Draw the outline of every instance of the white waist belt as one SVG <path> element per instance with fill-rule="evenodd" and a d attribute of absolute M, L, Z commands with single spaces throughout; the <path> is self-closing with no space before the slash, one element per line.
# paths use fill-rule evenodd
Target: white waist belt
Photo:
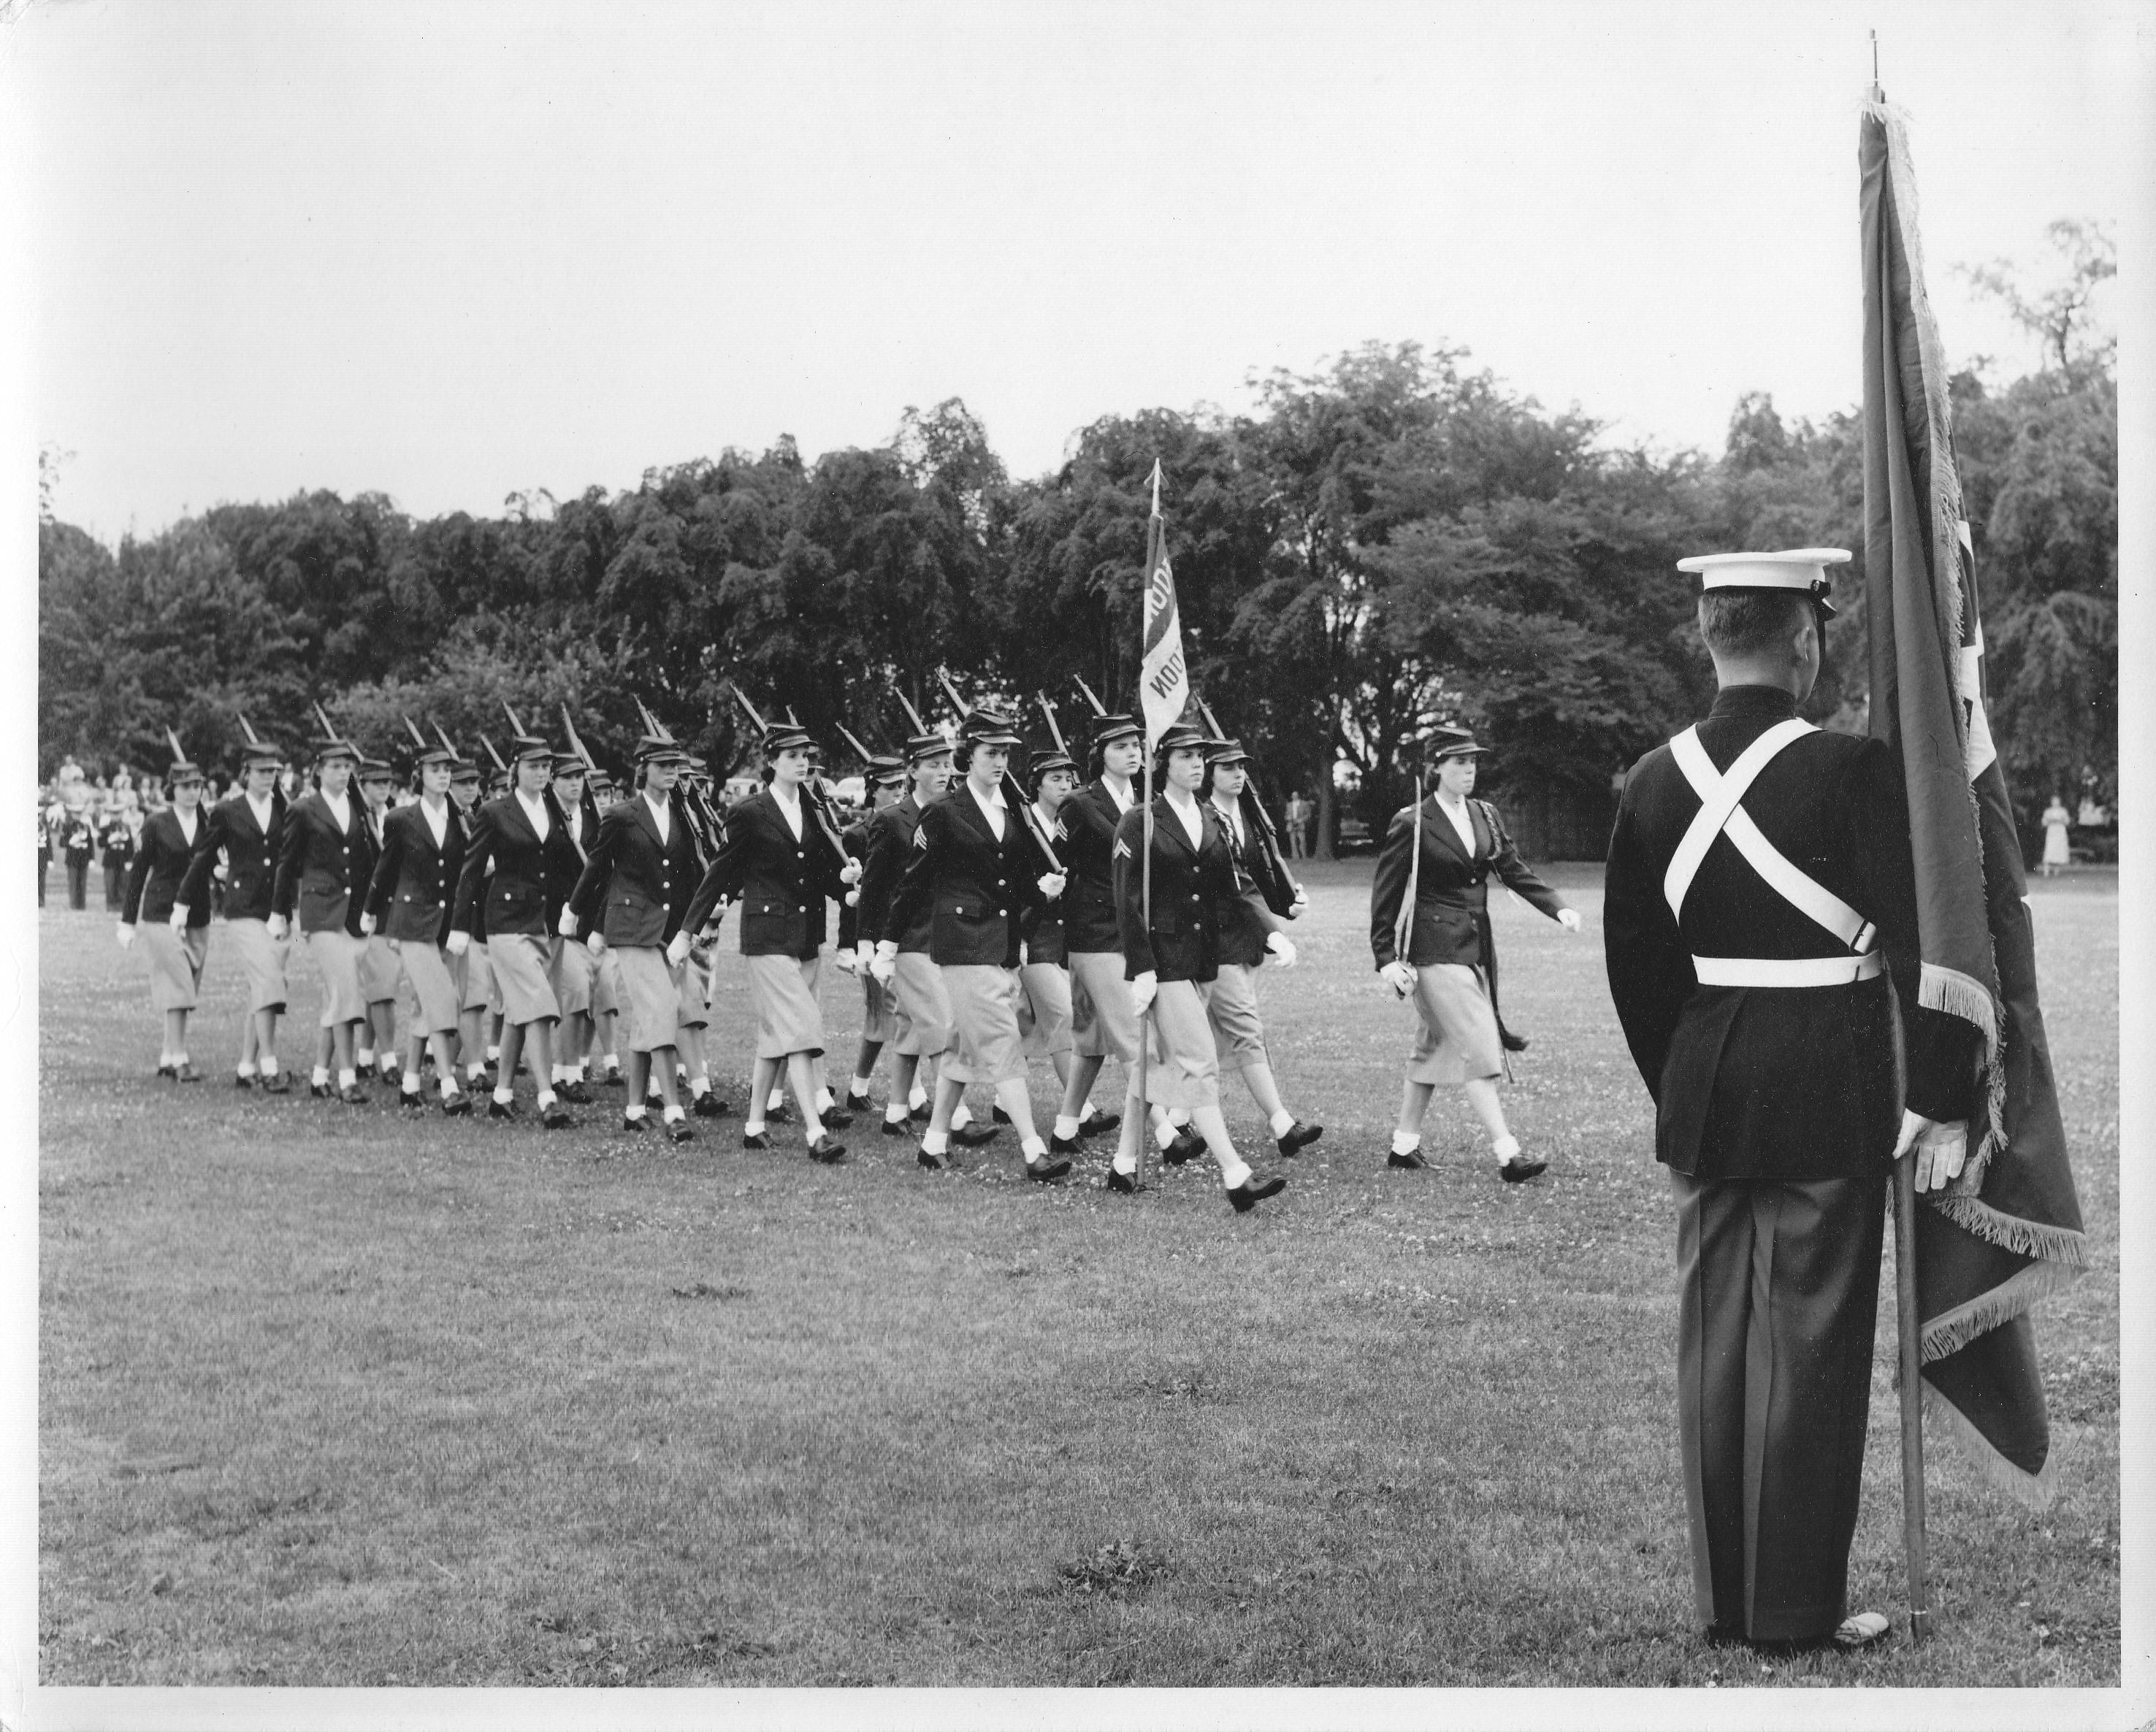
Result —
<path fill-rule="evenodd" d="M 1840 985 L 1874 978 L 1882 971 L 1881 955 L 1875 951 L 1861 955 L 1797 959 L 1760 959 L 1693 956 L 1691 960 L 1700 984 L 1712 986 L 1802 988 Z"/>

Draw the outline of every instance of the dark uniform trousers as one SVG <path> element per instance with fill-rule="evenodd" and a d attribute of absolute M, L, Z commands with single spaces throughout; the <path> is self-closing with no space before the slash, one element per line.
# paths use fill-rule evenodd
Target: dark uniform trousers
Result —
<path fill-rule="evenodd" d="M 1680 1428 L 1699 1617 L 1708 1627 L 1763 1641 L 1825 1637 L 1845 1615 L 1845 1568 L 1858 1509 L 1890 1158 L 1903 1104 L 1935 1120 L 1965 1118 L 1974 1104 L 1974 1033 L 1966 1023 L 1918 1006 L 1916 899 L 1906 802 L 1884 742 L 1812 730 L 1768 761 L 1740 802 L 1765 843 L 1876 930 L 1867 970 L 1839 984 L 1774 985 L 1775 970 L 1847 965 L 1870 941 L 1846 944 L 1773 888 L 1722 831 L 1700 857 L 1680 915 L 1666 899 L 1666 874 L 1702 803 L 1670 746 L 1647 754 L 1626 781 L 1606 869 L 1604 925 L 1610 992 L 1636 1063 L 1656 1102 L 1656 1156 L 1669 1168 L 1678 1212 Z M 1697 730 L 1698 749 L 1719 776 L 1761 735 L 1794 716 L 1794 698 L 1768 687 L 1724 689 Z"/>

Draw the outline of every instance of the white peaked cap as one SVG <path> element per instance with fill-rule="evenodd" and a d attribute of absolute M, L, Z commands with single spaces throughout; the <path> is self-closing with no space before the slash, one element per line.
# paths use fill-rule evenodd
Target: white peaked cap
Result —
<path fill-rule="evenodd" d="M 1677 561 L 1678 571 L 1700 575 L 1702 588 L 1783 589 L 1820 593 L 1826 587 L 1825 566 L 1849 562 L 1852 556 L 1848 550 L 1835 548 L 1804 548 L 1771 552 L 1743 552 L 1697 556 Z"/>

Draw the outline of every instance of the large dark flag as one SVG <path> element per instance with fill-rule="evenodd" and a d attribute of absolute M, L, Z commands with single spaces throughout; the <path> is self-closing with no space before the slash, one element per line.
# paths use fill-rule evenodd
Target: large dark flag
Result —
<path fill-rule="evenodd" d="M 1983 647 L 1972 546 L 1953 455 L 1946 366 L 1923 284 L 1915 190 L 1903 119 L 1875 95 L 1860 124 L 1861 202 L 1865 305 L 1863 377 L 1866 591 L 1870 639 L 1871 731 L 1895 748 L 1906 778 L 1918 898 L 1922 1005 L 1968 1019 L 1983 1031 L 1986 1098 L 1962 1176 L 1918 1212 L 1915 1253 L 1925 1411 L 1967 1450 L 1990 1480 L 2040 1508 L 2052 1491 L 2048 1428 L 2029 1306 L 2080 1274 L 2085 1259 L 2082 1227 L 2040 1007 L 2024 864 L 2008 794 L 1985 720 Z"/>

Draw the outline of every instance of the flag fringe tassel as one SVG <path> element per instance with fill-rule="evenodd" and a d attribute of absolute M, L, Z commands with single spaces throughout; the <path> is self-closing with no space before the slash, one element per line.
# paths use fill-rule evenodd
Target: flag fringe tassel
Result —
<path fill-rule="evenodd" d="M 2015 1253 L 2039 1260 L 2042 1265 L 2061 1267 L 2078 1273 L 2087 1266 L 2086 1239 L 2082 1232 L 2010 1215 L 1993 1209 L 1978 1197 L 1950 1191 L 1925 1198 L 1928 1204 L 1970 1235 Z"/>
<path fill-rule="evenodd" d="M 2032 1475 L 2000 1454 L 1959 1409 L 1926 1382 L 1921 1391 L 1924 1416 L 1949 1437 L 1980 1478 L 2034 1513 L 2049 1509 L 2057 1492 L 2056 1448 L 2048 1451 L 2042 1469 Z"/>
<path fill-rule="evenodd" d="M 1957 1190 L 1973 1194 L 1979 1188 L 1994 1151 L 2005 1145 L 2005 1070 L 2001 1047 L 1999 1007 L 1990 989 L 1965 973 L 1928 961 L 1921 965 L 1917 997 L 1920 1007 L 1950 1014 L 1976 1025 L 1983 1035 L 1984 1047 L 1984 1068 L 1986 1101 L 1986 1123 L 1970 1140 L 1967 1164 L 1958 1182 Z"/>
<path fill-rule="evenodd" d="M 1922 1357 L 1927 1364 L 1945 1358 L 1977 1338 L 2029 1309 L 2035 1301 L 2071 1285 L 2084 1273 L 2080 1247 L 2074 1248 L 2074 1260 L 2034 1262 L 2004 1283 L 1926 1323 L 1922 1332 Z"/>

